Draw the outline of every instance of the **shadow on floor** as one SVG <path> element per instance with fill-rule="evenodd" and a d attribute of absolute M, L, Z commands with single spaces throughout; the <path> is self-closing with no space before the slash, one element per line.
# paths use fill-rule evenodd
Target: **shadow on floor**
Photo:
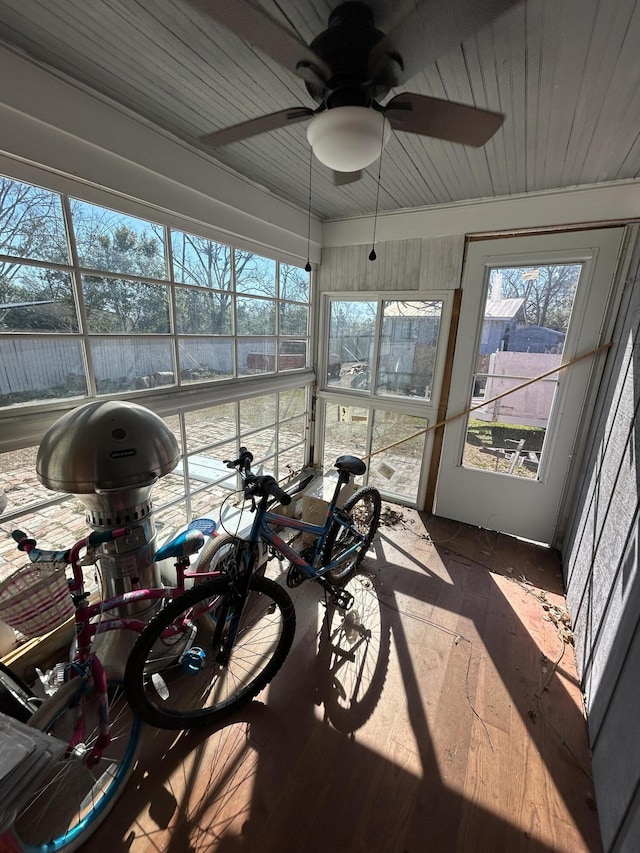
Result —
<path fill-rule="evenodd" d="M 601 849 L 590 776 L 589 754 L 571 650 L 545 615 L 539 591 L 553 603 L 562 601 L 560 565 L 554 552 L 453 523 L 406 512 L 402 523 L 382 529 L 359 585 L 352 615 L 345 618 L 323 600 L 322 591 L 311 583 L 294 590 L 298 623 L 296 640 L 284 667 L 261 698 L 217 730 L 175 733 L 146 729 L 140 762 L 120 802 L 86 847 L 91 853 L 212 852 L 221 853 L 346 853 L 350 851 L 524 853 L 557 851 L 598 853 Z"/>

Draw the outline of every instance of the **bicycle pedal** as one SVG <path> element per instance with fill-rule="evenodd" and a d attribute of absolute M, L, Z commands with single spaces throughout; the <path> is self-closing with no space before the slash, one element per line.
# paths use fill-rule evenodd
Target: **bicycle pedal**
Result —
<path fill-rule="evenodd" d="M 291 564 L 287 574 L 286 583 L 289 588 L 295 588 L 299 586 L 305 581 L 305 576 L 298 568 Z"/>
<path fill-rule="evenodd" d="M 333 602 L 337 608 L 347 611 L 353 606 L 354 600 L 353 595 L 344 589 L 334 589 L 332 591 L 332 598 Z"/>

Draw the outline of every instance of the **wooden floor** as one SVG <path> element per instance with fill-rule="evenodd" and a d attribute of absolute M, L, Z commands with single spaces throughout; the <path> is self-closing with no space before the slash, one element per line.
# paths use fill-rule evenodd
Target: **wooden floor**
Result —
<path fill-rule="evenodd" d="M 558 559 L 553 552 L 484 531 L 403 510 L 401 520 L 382 527 L 364 576 L 351 584 L 357 602 L 346 624 L 332 608 L 325 607 L 321 588 L 311 583 L 294 590 L 298 627 L 293 650 L 271 687 L 241 715 L 214 731 L 178 733 L 146 729 L 139 765 L 111 816 L 83 848 L 92 853 L 254 853 L 365 853 L 390 850 L 399 853 L 559 851 L 563 853 L 601 852 L 584 718 L 566 619 Z"/>

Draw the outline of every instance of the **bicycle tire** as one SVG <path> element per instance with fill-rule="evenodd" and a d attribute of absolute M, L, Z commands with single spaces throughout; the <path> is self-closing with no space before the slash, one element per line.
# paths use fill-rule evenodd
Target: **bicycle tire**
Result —
<path fill-rule="evenodd" d="M 335 568 L 326 572 L 325 576 L 333 585 L 341 585 L 347 582 L 356 572 L 367 552 L 378 528 L 381 511 L 381 498 L 377 488 L 367 485 L 355 492 L 346 502 L 342 511 L 350 516 L 352 527 L 364 538 L 360 547 L 351 559 L 346 560 Z M 322 565 L 326 566 L 339 559 L 342 553 L 354 545 L 354 537 L 349 528 L 334 520 L 329 530 L 323 549 Z"/>
<path fill-rule="evenodd" d="M 243 546 L 243 541 L 233 536 L 225 534 L 209 539 L 202 550 L 196 568 L 196 573 L 214 572 L 233 573 L 240 560 L 239 553 Z M 254 573 L 264 575 L 266 567 L 267 557 L 266 545 L 260 541 L 255 545 L 256 551 L 256 567 Z M 207 582 L 209 578 L 205 577 L 201 578 L 196 577 L 194 581 L 196 585 Z"/>
<path fill-rule="evenodd" d="M 82 700 L 87 732 L 85 739 L 69 756 L 65 754 L 48 769 L 15 819 L 12 830 L 24 853 L 71 853 L 79 848 L 105 819 L 124 788 L 134 766 L 140 733 L 140 721 L 134 716 L 125 700 L 122 681 L 108 681 L 111 742 L 96 766 L 88 767 L 86 760 L 97 735 L 98 697 L 91 682 Z M 78 700 L 85 681 L 79 677 L 67 682 L 39 708 L 28 724 L 68 742 L 74 729 Z"/>
<path fill-rule="evenodd" d="M 228 661 L 223 665 L 216 662 L 212 641 L 217 612 L 227 612 L 232 590 L 230 578 L 222 576 L 197 585 L 171 602 L 146 626 L 134 645 L 125 670 L 125 689 L 132 708 L 143 721 L 160 728 L 181 729 L 211 725 L 239 708 L 260 693 L 280 669 L 290 649 L 295 631 L 295 613 L 292 601 L 286 590 L 270 579 L 253 575 L 249 582 L 249 594 L 245 603 L 236 639 Z M 195 634 L 189 651 L 175 658 L 162 635 L 172 624 L 179 622 Z M 200 659 L 191 657 L 196 649 L 204 654 Z"/>
<path fill-rule="evenodd" d="M 228 572 L 229 567 L 235 566 L 237 552 L 239 541 L 234 537 L 226 535 L 221 535 L 209 538 L 201 552 L 197 564 L 196 572 Z M 196 584 L 208 582 L 208 578 L 194 580 Z"/>

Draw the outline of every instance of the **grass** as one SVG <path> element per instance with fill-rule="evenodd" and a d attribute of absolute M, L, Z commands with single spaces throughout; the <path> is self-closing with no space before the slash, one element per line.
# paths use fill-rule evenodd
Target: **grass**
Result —
<path fill-rule="evenodd" d="M 523 451 L 538 453 L 542 450 L 545 432 L 544 428 L 517 424 L 486 422 L 471 418 L 468 425 L 463 461 L 464 466 L 502 473 L 508 473 L 512 458 L 501 451 L 514 449 L 517 442 L 524 439 Z M 525 455 L 512 473 L 518 476 L 533 479 L 537 477 L 538 465 Z"/>

